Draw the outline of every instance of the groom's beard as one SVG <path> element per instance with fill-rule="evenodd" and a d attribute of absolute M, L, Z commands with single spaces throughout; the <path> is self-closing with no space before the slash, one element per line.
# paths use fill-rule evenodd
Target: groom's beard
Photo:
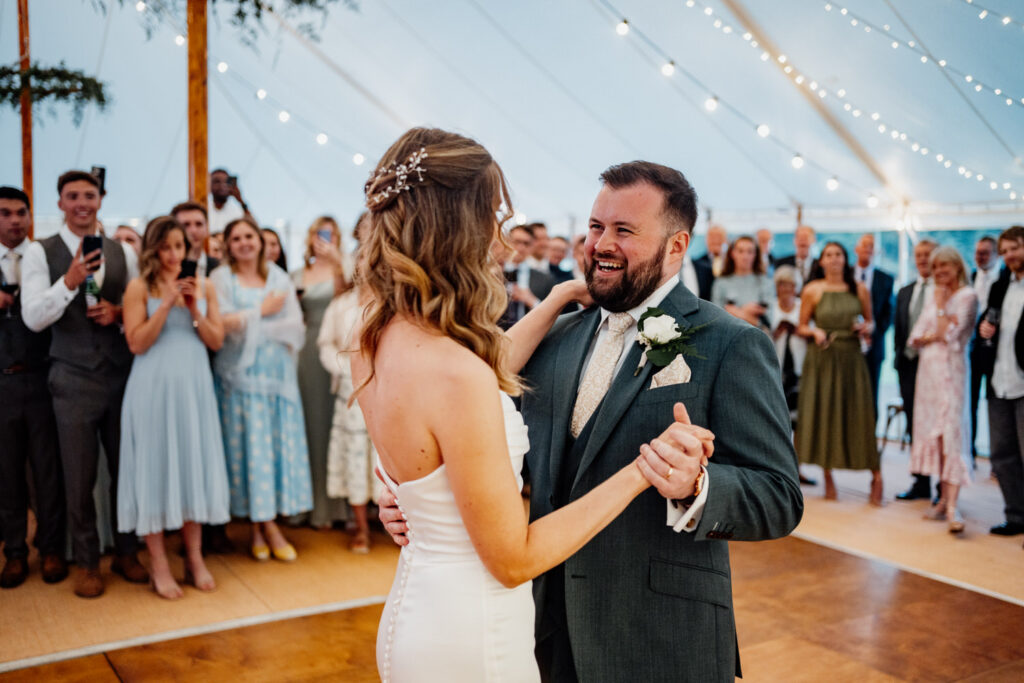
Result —
<path fill-rule="evenodd" d="M 595 253 L 586 273 L 586 281 L 590 295 L 601 308 L 613 313 L 629 311 L 637 306 L 650 296 L 658 287 L 662 276 L 662 265 L 667 247 L 668 238 L 666 237 L 658 251 L 649 260 L 635 264 L 627 263 L 618 282 L 607 284 L 598 281 L 593 277 L 600 255 Z"/>

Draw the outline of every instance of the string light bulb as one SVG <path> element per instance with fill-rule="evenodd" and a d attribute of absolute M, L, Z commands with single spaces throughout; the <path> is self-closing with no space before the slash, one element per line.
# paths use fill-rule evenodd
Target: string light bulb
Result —
<path fill-rule="evenodd" d="M 771 131 L 769 126 L 766 124 L 759 124 L 756 129 L 757 134 L 762 138 L 767 138 L 770 134 Z"/>
<path fill-rule="evenodd" d="M 228 69 L 228 64 L 222 61 L 217 64 L 217 68 L 218 72 L 223 73 L 225 73 Z"/>
<path fill-rule="evenodd" d="M 879 200 L 874 194 L 870 194 L 866 200 L 867 206 L 870 208 L 876 208 L 879 204 Z"/>
<path fill-rule="evenodd" d="M 179 34 L 175 37 L 174 41 L 177 46 L 182 46 L 185 44 L 186 40 L 184 35 Z"/>
<path fill-rule="evenodd" d="M 352 160 L 355 165 L 362 165 L 365 161 L 365 156 L 362 154 L 357 152 L 353 156 Z"/>
<path fill-rule="evenodd" d="M 839 186 L 839 180 L 834 176 L 829 178 L 826 182 L 826 187 L 829 191 L 833 191 L 837 190 Z"/>
<path fill-rule="evenodd" d="M 138 0 L 140 1 L 136 3 L 135 7 L 138 12 L 143 12 L 147 9 L 146 3 L 141 0 Z"/>
<path fill-rule="evenodd" d="M 320 145 L 326 145 L 328 141 L 328 137 L 325 133 L 321 133 L 317 134 L 316 138 L 316 142 Z"/>
<path fill-rule="evenodd" d="M 629 22 L 624 19 L 616 25 L 616 33 L 621 36 L 624 36 L 628 34 L 630 30 Z"/>
<path fill-rule="evenodd" d="M 290 113 L 285 110 L 281 110 L 278 115 L 279 122 L 285 123 L 289 121 L 291 117 Z"/>
<path fill-rule="evenodd" d="M 792 167 L 797 170 L 801 169 L 804 165 L 804 160 L 802 156 L 798 153 L 792 157 L 791 162 Z"/>
<path fill-rule="evenodd" d="M 256 95 L 257 99 L 262 100 L 266 98 L 267 96 L 267 92 L 265 89 L 261 88 L 256 91 Z"/>
<path fill-rule="evenodd" d="M 714 112 L 718 107 L 719 102 L 717 96 L 711 96 L 705 100 L 704 104 L 705 108 L 708 112 Z"/>
<path fill-rule="evenodd" d="M 674 61 L 671 60 L 662 65 L 661 70 L 663 76 L 670 77 L 674 74 L 675 70 L 675 66 Z"/>

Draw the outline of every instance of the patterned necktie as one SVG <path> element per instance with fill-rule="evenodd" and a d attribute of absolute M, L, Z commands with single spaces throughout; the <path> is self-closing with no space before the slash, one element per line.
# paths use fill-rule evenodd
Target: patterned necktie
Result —
<path fill-rule="evenodd" d="M 930 283 L 929 279 L 924 281 L 919 289 L 917 298 L 912 302 L 911 309 L 909 313 L 909 320 L 908 333 L 912 331 L 922 311 L 926 295 Z M 918 354 L 918 349 L 908 346 L 904 349 L 904 355 L 910 359 L 916 358 Z"/>
<path fill-rule="evenodd" d="M 3 260 L 7 263 L 7 267 L 3 270 L 3 274 L 6 284 L 20 284 L 20 254 L 10 249 L 5 256 Z"/>
<path fill-rule="evenodd" d="M 608 316 L 608 329 L 595 350 L 580 385 L 572 416 L 571 431 L 574 438 L 578 437 L 584 426 L 602 400 L 611 383 L 615 368 L 623 350 L 624 333 L 634 324 L 633 318 L 627 313 L 614 313 Z"/>

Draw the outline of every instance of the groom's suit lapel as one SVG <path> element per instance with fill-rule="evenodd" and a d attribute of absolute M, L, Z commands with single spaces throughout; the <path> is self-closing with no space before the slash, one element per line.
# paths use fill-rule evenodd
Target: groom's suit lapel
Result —
<path fill-rule="evenodd" d="M 596 307 L 592 307 L 578 316 L 572 328 L 568 329 L 558 345 L 556 355 L 555 372 L 561 380 L 554 382 L 551 434 L 551 440 L 549 446 L 549 470 L 552 482 L 558 481 L 568 439 L 571 417 L 575 402 L 583 364 L 601 319 L 600 310 Z"/>
<path fill-rule="evenodd" d="M 626 352 L 626 359 L 613 381 L 592 419 L 594 423 L 572 486 L 577 484 L 585 471 L 594 461 L 629 407 L 644 388 L 650 384 L 650 378 L 655 370 L 653 364 L 649 362 L 634 376 L 642 355 L 646 350 L 641 344 L 634 342 Z M 698 299 L 680 283 L 671 290 L 658 307 L 668 315 L 676 319 L 681 330 L 689 326 L 684 317 L 694 313 L 699 309 Z"/>

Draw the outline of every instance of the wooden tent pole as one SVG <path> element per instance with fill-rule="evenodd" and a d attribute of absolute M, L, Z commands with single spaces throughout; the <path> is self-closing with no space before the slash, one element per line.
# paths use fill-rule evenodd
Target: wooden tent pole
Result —
<path fill-rule="evenodd" d="M 25 81 L 20 98 L 22 157 L 22 189 L 29 196 L 30 208 L 34 206 L 33 195 L 32 123 L 32 101 L 29 83 Z M 19 37 L 20 67 L 23 73 L 30 68 L 30 40 L 29 31 L 28 0 L 18 0 Z M 33 222 L 29 223 L 28 238 L 33 239 Z"/>
<path fill-rule="evenodd" d="M 207 36 L 207 0 L 188 0 L 187 7 L 188 53 L 188 117 L 189 195 L 192 200 L 205 204 L 208 196 L 208 110 Z"/>

